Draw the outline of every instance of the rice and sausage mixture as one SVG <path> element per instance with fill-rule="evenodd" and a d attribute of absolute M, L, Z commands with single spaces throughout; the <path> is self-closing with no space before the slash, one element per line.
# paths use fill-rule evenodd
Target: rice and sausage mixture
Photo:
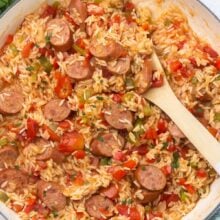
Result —
<path fill-rule="evenodd" d="M 195 36 L 181 12 L 174 8 L 165 13 L 157 22 L 152 21 L 150 11 L 146 8 L 135 8 L 131 2 L 109 1 L 82 2 L 79 0 L 66 1 L 49 5 L 43 5 L 38 11 L 25 17 L 24 22 L 14 35 L 9 35 L 1 51 L 0 66 L 1 89 L 0 94 L 0 200 L 17 213 L 22 220 L 34 220 L 57 219 L 69 220 L 98 219 L 127 220 L 179 219 L 193 209 L 197 201 L 208 194 L 210 185 L 217 175 L 175 125 L 160 109 L 145 100 L 142 96 L 149 88 L 163 86 L 163 74 L 155 69 L 151 59 L 153 41 L 160 56 L 171 84 L 177 96 L 208 128 L 218 138 L 220 116 L 218 104 L 219 79 L 218 72 L 220 68 L 218 54 L 209 46 Z"/>

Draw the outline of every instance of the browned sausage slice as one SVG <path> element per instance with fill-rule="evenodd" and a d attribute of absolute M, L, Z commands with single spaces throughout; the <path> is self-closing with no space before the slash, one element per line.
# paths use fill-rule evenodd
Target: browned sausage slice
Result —
<path fill-rule="evenodd" d="M 166 178 L 162 171 L 158 168 L 154 166 L 146 165 L 142 165 L 138 167 L 135 172 L 135 178 L 140 185 L 146 189 L 150 191 L 158 191 L 163 190 L 166 185 Z"/>
<path fill-rule="evenodd" d="M 139 74 L 137 74 L 136 80 L 137 92 L 140 94 L 142 94 L 147 91 L 148 88 L 150 87 L 152 79 L 153 74 L 153 70 L 152 61 L 151 59 L 146 59 L 144 60 L 144 64 L 143 68 Z"/>
<path fill-rule="evenodd" d="M 133 127 L 132 126 L 133 117 L 131 112 L 127 110 L 123 110 L 121 106 L 119 104 L 115 103 L 113 103 L 104 110 L 104 117 L 108 124 L 117 129 L 125 129 L 129 130 Z"/>
<path fill-rule="evenodd" d="M 9 192 L 14 192 L 14 191 L 18 192 L 22 192 L 25 188 L 27 185 L 29 181 L 29 179 L 28 175 L 21 171 L 16 169 L 2 169 L 4 170 L 0 171 L 0 188 L 1 188 Z"/>
<path fill-rule="evenodd" d="M 58 211 L 64 209 L 66 204 L 67 203 L 66 198 L 61 191 L 61 187 L 57 184 L 52 182 L 46 182 L 42 180 L 39 180 L 37 184 L 37 194 L 38 196 L 50 210 L 54 210 Z"/>
<path fill-rule="evenodd" d="M 0 168 L 4 168 L 6 163 L 7 166 L 9 166 L 13 165 L 16 160 L 18 156 L 18 152 L 16 148 L 11 146 L 7 146 L 0 149 Z"/>
<path fill-rule="evenodd" d="M 38 155 L 36 159 L 38 160 L 45 161 L 51 159 L 55 162 L 59 164 L 63 162 L 65 158 L 65 156 L 59 151 L 58 150 L 55 146 L 55 148 L 51 147 L 47 147 L 43 153 L 39 155 Z"/>
<path fill-rule="evenodd" d="M 90 216 L 98 219 L 103 218 L 103 216 L 107 217 L 111 217 L 113 213 L 114 204 L 113 203 L 111 200 L 103 196 L 99 195 L 92 195 L 87 201 L 86 199 L 85 206 L 87 211 Z"/>
<path fill-rule="evenodd" d="M 75 8 L 79 15 L 82 23 L 83 22 L 84 22 L 87 17 L 87 5 L 83 2 L 80 0 L 71 0 L 71 2 L 69 8 L 71 9 Z"/>
<path fill-rule="evenodd" d="M 66 66 L 66 71 L 67 75 L 68 75 L 72 78 L 78 80 L 82 80 L 88 78 L 92 76 L 92 72 L 90 64 L 84 60 L 76 60 L 76 57 L 74 56 L 69 56 L 66 60 L 67 65 Z"/>
<path fill-rule="evenodd" d="M 185 136 L 179 128 L 174 124 L 169 123 L 171 124 L 168 125 L 168 129 L 172 136 L 176 138 L 185 138 Z"/>
<path fill-rule="evenodd" d="M 118 135 L 115 133 L 101 133 L 103 134 L 99 134 L 97 137 L 93 139 L 91 143 L 90 148 L 93 154 L 98 155 L 96 156 L 112 157 L 113 151 L 115 149 L 119 149 L 123 148 L 124 142 L 124 140 L 122 136 Z"/>
<path fill-rule="evenodd" d="M 19 112 L 22 109 L 24 101 L 24 96 L 23 96 L 21 87 L 17 85 L 10 85 L 12 86 L 5 87 L 0 93 L 0 112 L 4 114 L 15 114 Z"/>
<path fill-rule="evenodd" d="M 122 57 L 117 60 L 108 62 L 107 66 L 107 70 L 113 73 L 120 74 L 125 74 L 129 71 L 130 67 L 130 57 L 128 56 L 124 57 Z"/>
<path fill-rule="evenodd" d="M 67 105 L 66 101 L 64 101 L 60 99 L 53 99 L 46 104 L 44 108 L 44 117 L 47 119 L 52 120 L 57 122 L 62 121 L 68 117 L 70 113 L 70 110 Z"/>
<path fill-rule="evenodd" d="M 121 45 L 116 42 L 112 40 L 109 40 L 105 43 L 106 44 L 97 42 L 97 40 L 92 40 L 90 46 L 90 53 L 94 56 L 98 58 L 105 59 L 116 59 L 120 57 L 124 56 L 128 53 L 127 52 Z"/>
<path fill-rule="evenodd" d="M 136 196 L 137 201 L 142 204 L 145 204 L 153 201 L 157 199 L 161 192 L 159 191 L 150 191 L 143 189 L 142 188 L 140 192 L 137 193 L 139 194 L 137 195 L 142 194 L 140 195 L 141 196 Z"/>
<path fill-rule="evenodd" d="M 56 18 L 51 20 L 47 23 L 47 33 L 50 37 L 50 42 L 57 51 L 61 51 L 64 52 L 68 50 L 72 47 L 72 35 L 69 27 L 67 22 L 65 20 Z"/>

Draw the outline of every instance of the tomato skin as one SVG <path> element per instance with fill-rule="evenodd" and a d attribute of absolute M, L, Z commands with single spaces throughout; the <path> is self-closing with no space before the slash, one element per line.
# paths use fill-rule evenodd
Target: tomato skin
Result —
<path fill-rule="evenodd" d="M 152 82 L 151 87 L 153 88 L 157 88 L 163 86 L 164 82 L 164 79 L 162 75 L 161 75 L 159 79 L 154 79 Z"/>
<path fill-rule="evenodd" d="M 78 150 L 74 152 L 74 157 L 76 157 L 78 159 L 84 159 L 86 155 L 86 154 L 84 150 Z"/>
<path fill-rule="evenodd" d="M 157 139 L 157 130 L 156 132 L 155 128 L 151 128 L 153 127 L 149 128 L 145 133 L 144 136 L 146 139 L 153 140 Z"/>
<path fill-rule="evenodd" d="M 70 77 L 66 76 L 68 75 L 63 75 L 59 72 L 57 72 L 55 78 L 56 76 L 57 82 L 56 87 L 54 89 L 55 94 L 60 98 L 63 99 L 67 98 L 72 92 L 72 85 Z"/>
<path fill-rule="evenodd" d="M 126 175 L 126 171 L 124 170 L 118 169 L 120 170 L 113 171 L 112 175 L 115 180 L 119 181 L 123 179 Z"/>
<path fill-rule="evenodd" d="M 215 63 L 215 68 L 216 66 L 217 70 L 220 70 L 220 58 L 218 58 Z"/>
<path fill-rule="evenodd" d="M 180 61 L 176 60 L 172 61 L 171 61 L 169 65 L 171 72 L 173 72 L 174 73 L 182 68 L 182 63 Z"/>
<path fill-rule="evenodd" d="M 194 194 L 196 191 L 196 189 L 194 188 L 195 187 L 190 184 L 186 184 L 186 179 L 184 178 L 180 178 L 179 180 L 179 184 L 185 187 L 187 191 L 191 194 Z"/>
<path fill-rule="evenodd" d="M 15 204 L 13 202 L 12 207 L 12 209 L 16 212 L 18 213 L 19 212 L 23 210 L 24 206 L 23 205 Z"/>
<path fill-rule="evenodd" d="M 141 217 L 139 212 L 135 207 L 131 207 L 130 210 L 130 220 L 141 220 Z"/>
<path fill-rule="evenodd" d="M 34 43 L 32 42 L 28 42 L 24 47 L 22 50 L 22 57 L 24 58 L 28 58 L 34 45 Z"/>
<path fill-rule="evenodd" d="M 41 15 L 40 17 L 42 18 L 46 18 L 44 17 L 50 16 L 55 17 L 57 12 L 57 9 L 55 7 L 48 5 L 47 5 L 45 9 Z"/>
<path fill-rule="evenodd" d="M 67 121 L 62 121 L 59 123 L 59 127 L 66 130 L 70 128 L 71 126 L 69 122 Z"/>
<path fill-rule="evenodd" d="M 81 172 L 78 172 L 76 176 L 73 181 L 74 184 L 80 186 L 82 186 L 84 184 L 84 180 Z"/>
<path fill-rule="evenodd" d="M 207 176 L 207 171 L 206 173 L 205 169 L 201 169 L 203 168 L 199 169 L 196 171 L 196 176 L 200 178 L 206 178 Z"/>
<path fill-rule="evenodd" d="M 172 172 L 172 167 L 170 165 L 166 165 L 161 168 L 161 169 L 163 173 L 167 176 L 171 174 Z"/>
<path fill-rule="evenodd" d="M 5 44 L 9 44 L 12 43 L 14 36 L 11 34 L 9 34 L 6 39 Z"/>
<path fill-rule="evenodd" d="M 215 137 L 217 135 L 218 131 L 218 130 L 211 126 L 209 126 L 207 127 L 209 132 Z"/>
<path fill-rule="evenodd" d="M 160 118 L 157 124 L 158 133 L 161 134 L 159 133 L 163 133 L 167 131 L 167 124 L 165 120 L 161 118 Z"/>
<path fill-rule="evenodd" d="M 218 53 L 209 46 L 207 44 L 205 47 L 204 45 L 203 51 L 208 54 L 210 54 L 208 55 L 212 58 L 217 58 L 218 57 Z"/>
<path fill-rule="evenodd" d="M 59 151 L 66 153 L 71 153 L 77 150 L 83 150 L 84 148 L 85 141 L 83 135 L 76 131 L 72 131 L 74 132 L 65 133 L 61 138 L 61 139 L 58 149 L 59 147 Z"/>
<path fill-rule="evenodd" d="M 174 144 L 170 144 L 167 148 L 168 151 L 171 152 L 175 152 L 177 148 Z"/>
<path fill-rule="evenodd" d="M 94 3 L 89 3 L 87 6 L 87 10 L 89 15 L 92 15 L 99 16 L 103 15 L 105 11 L 104 10 L 102 7 Z"/>
<path fill-rule="evenodd" d="M 36 204 L 36 198 L 29 198 L 27 202 L 27 204 L 24 209 L 24 212 L 28 214 L 29 213 L 33 210 Z"/>
<path fill-rule="evenodd" d="M 141 220 L 141 218 L 140 214 L 136 208 L 134 207 L 129 208 L 127 205 L 120 204 L 116 206 L 117 210 L 118 210 L 119 214 L 124 216 L 129 217 L 129 220 Z"/>
<path fill-rule="evenodd" d="M 123 163 L 123 166 L 130 169 L 134 169 L 136 167 L 137 163 L 135 160 L 130 159 L 130 160 L 127 161 Z"/>
<path fill-rule="evenodd" d="M 122 101 L 123 94 L 116 93 L 112 95 L 114 96 L 112 97 L 113 101 L 115 101 L 117 103 L 121 103 Z"/>
<path fill-rule="evenodd" d="M 50 128 L 46 125 L 43 125 L 42 128 L 43 130 L 48 132 L 49 136 L 49 139 L 53 141 L 59 142 L 60 141 L 60 137 Z"/>
<path fill-rule="evenodd" d="M 135 8 L 134 4 L 130 2 L 126 2 L 128 3 L 125 3 L 124 8 L 125 11 L 130 12 Z"/>
<path fill-rule="evenodd" d="M 104 188 L 100 190 L 100 193 L 107 197 L 107 198 L 111 199 L 115 199 L 118 195 L 119 191 L 118 187 L 114 184 L 110 184 L 107 188 Z"/>
<path fill-rule="evenodd" d="M 148 149 L 146 145 L 140 145 L 142 146 L 137 146 L 139 147 L 135 148 L 135 152 L 136 150 L 138 154 L 144 156 L 142 155 L 146 155 L 148 151 Z"/>
<path fill-rule="evenodd" d="M 34 120 L 30 118 L 28 118 L 27 121 L 27 138 L 31 141 L 35 139 L 38 131 L 39 130 L 39 126 L 38 123 Z"/>

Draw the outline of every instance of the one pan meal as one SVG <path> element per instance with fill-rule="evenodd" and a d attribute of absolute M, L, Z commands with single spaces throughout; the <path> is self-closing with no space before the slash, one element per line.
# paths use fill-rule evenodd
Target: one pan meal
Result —
<path fill-rule="evenodd" d="M 215 172 L 174 123 L 160 109 L 143 98 L 143 94 L 149 89 L 162 86 L 165 76 L 176 95 L 189 111 L 220 141 L 220 56 L 209 44 L 201 39 L 192 31 L 184 14 L 175 5 L 165 10 L 158 19 L 154 20 L 148 7 L 136 7 L 130 1 L 112 0 L 90 0 L 86 2 L 79 0 L 57 1 L 52 5 L 44 4 L 35 12 L 27 15 L 15 34 L 8 35 L 0 55 L 0 200 L 17 213 L 22 220 L 37 220 L 56 219 L 71 220 L 98 219 L 127 220 L 180 219 L 192 210 L 199 199 L 208 195 L 210 186 L 217 176 Z M 164 68 L 166 76 L 160 71 L 156 69 L 151 59 L 154 47 Z"/>

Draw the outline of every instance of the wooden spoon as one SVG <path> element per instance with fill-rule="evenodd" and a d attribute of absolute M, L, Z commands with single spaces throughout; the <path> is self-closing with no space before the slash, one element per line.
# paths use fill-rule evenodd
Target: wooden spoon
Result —
<path fill-rule="evenodd" d="M 170 87 L 165 77 L 164 78 L 164 84 L 162 87 L 150 89 L 147 93 L 143 94 L 145 98 L 156 105 L 164 111 L 173 121 L 181 130 L 189 140 L 197 149 L 210 164 L 214 168 L 219 175 L 220 173 L 220 144 L 208 131 L 184 106 L 177 98 Z M 155 68 L 164 72 L 163 68 L 155 52 L 154 52 L 152 56 L 152 60 Z"/>

